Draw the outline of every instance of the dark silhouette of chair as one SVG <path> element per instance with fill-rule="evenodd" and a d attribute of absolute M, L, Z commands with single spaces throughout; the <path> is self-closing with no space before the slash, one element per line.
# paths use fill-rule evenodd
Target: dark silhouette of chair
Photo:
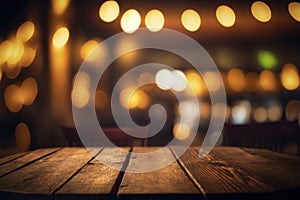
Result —
<path fill-rule="evenodd" d="M 297 155 L 300 156 L 299 126 L 297 121 L 281 121 L 279 122 L 273 122 L 254 124 L 237 125 L 227 124 L 224 125 L 223 138 L 223 144 L 229 146 L 236 146 L 254 148 L 260 148 L 267 149 L 283 153 L 283 148 L 291 143 L 291 142 L 296 143 L 297 147 Z"/>
<path fill-rule="evenodd" d="M 103 128 L 103 130 L 106 135 L 115 145 L 120 146 L 147 146 L 148 144 L 147 138 L 138 138 L 131 136 L 124 132 L 119 128 L 114 127 L 111 127 L 107 128 Z M 82 144 L 80 137 L 78 135 L 76 128 L 72 127 L 62 127 L 64 135 L 64 141 L 66 146 L 83 146 L 83 142 Z M 126 128 L 130 133 L 131 128 Z"/>

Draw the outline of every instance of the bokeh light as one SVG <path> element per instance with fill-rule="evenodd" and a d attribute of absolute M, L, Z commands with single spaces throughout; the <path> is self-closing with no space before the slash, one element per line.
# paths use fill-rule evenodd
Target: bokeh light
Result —
<path fill-rule="evenodd" d="M 157 32 L 163 28 L 165 20 L 164 21 L 164 17 L 161 11 L 154 9 L 152 10 L 150 10 L 146 15 L 145 20 L 145 24 L 148 29 L 153 32 Z"/>
<path fill-rule="evenodd" d="M 27 151 L 29 149 L 31 138 L 30 132 L 28 126 L 23 122 L 22 122 L 18 124 L 15 130 L 15 139 L 16 143 L 20 150 L 25 151 Z"/>
<path fill-rule="evenodd" d="M 266 22 L 270 21 L 271 17 L 271 10 L 269 6 L 265 3 L 260 1 L 257 1 L 253 3 L 251 7 L 251 11 L 254 18 L 261 22 Z"/>
<path fill-rule="evenodd" d="M 275 105 L 271 105 L 268 109 L 268 116 L 269 120 L 274 122 L 276 121 L 280 121 L 282 117 L 282 108 L 280 104 L 273 104 Z"/>
<path fill-rule="evenodd" d="M 23 67 L 27 67 L 31 65 L 35 58 L 36 52 L 36 50 L 32 48 L 28 47 L 24 49 L 24 53 L 20 61 L 20 65 Z"/>
<path fill-rule="evenodd" d="M 209 90 L 211 90 L 213 92 L 218 90 L 221 86 L 221 81 L 222 81 L 221 79 L 216 72 L 209 71 L 204 74 L 204 79 L 207 86 Z"/>
<path fill-rule="evenodd" d="M 178 123 L 174 125 L 173 130 L 173 134 L 176 139 L 180 140 L 184 140 L 188 138 L 190 134 L 190 127 L 187 125 L 182 123 Z"/>
<path fill-rule="evenodd" d="M 134 9 L 128 9 L 123 15 L 121 19 L 121 27 L 124 32 L 128 33 L 132 33 L 136 31 L 139 27 L 141 23 L 141 17 L 138 11 Z"/>
<path fill-rule="evenodd" d="M 217 19 L 222 26 L 227 27 L 232 27 L 234 25 L 236 17 L 234 11 L 229 7 L 225 5 L 222 5 L 218 7 L 216 11 L 216 15 Z"/>
<path fill-rule="evenodd" d="M 12 51 L 12 45 L 10 41 L 8 40 L 4 41 L 3 41 L 0 46 L 0 64 L 2 64 L 7 61 L 8 57 L 9 58 Z"/>
<path fill-rule="evenodd" d="M 89 100 L 90 97 L 89 92 L 87 88 L 82 86 L 76 86 L 78 87 L 74 87 L 71 94 L 72 102 L 73 105 L 78 108 L 82 108 L 88 104 Z"/>
<path fill-rule="evenodd" d="M 143 91 L 139 89 L 137 90 L 132 89 L 130 88 L 126 88 L 128 89 L 124 89 L 120 94 L 120 95 L 119 99 L 121 104 L 124 108 L 132 109 L 137 107 L 141 108 L 145 108 L 148 106 L 149 102 L 149 98 L 147 94 Z"/>
<path fill-rule="evenodd" d="M 266 121 L 268 116 L 267 117 L 267 112 L 266 108 L 262 107 L 259 107 L 255 109 L 253 114 L 254 120 L 257 122 L 261 122 L 259 123 Z"/>
<path fill-rule="evenodd" d="M 95 107 L 98 109 L 103 109 L 107 106 L 108 102 L 108 98 L 106 93 L 102 90 L 97 90 L 95 96 Z"/>
<path fill-rule="evenodd" d="M 68 42 L 69 38 L 69 31 L 66 27 L 62 27 L 58 29 L 57 30 L 54 34 L 52 40 L 53 45 L 58 48 L 62 47 Z"/>
<path fill-rule="evenodd" d="M 288 6 L 288 10 L 290 14 L 296 21 L 300 22 L 300 3 L 298 2 L 290 2 Z"/>
<path fill-rule="evenodd" d="M 66 10 L 69 4 L 70 0 L 53 0 L 51 1 L 52 3 L 53 10 L 55 14 L 60 15 Z"/>
<path fill-rule="evenodd" d="M 250 117 L 251 111 L 251 106 L 249 102 L 250 101 L 244 100 L 242 101 L 241 101 L 236 105 L 232 107 L 231 115 L 233 124 L 244 124 L 248 122 Z"/>
<path fill-rule="evenodd" d="M 276 88 L 276 78 L 274 74 L 274 73 L 269 70 L 265 70 L 261 72 L 259 80 L 260 85 L 263 90 L 268 91 L 274 91 Z"/>
<path fill-rule="evenodd" d="M 0 67 L 0 82 L 2 79 L 2 72 Z"/>
<path fill-rule="evenodd" d="M 197 31 L 200 27 L 201 23 L 201 19 L 199 14 L 194 10 L 190 9 L 188 9 L 183 12 L 181 16 L 181 20 L 182 24 L 186 30 L 193 32 Z"/>
<path fill-rule="evenodd" d="M 203 80 L 200 75 L 200 74 L 193 70 L 190 70 L 185 72 L 188 84 L 194 94 L 194 95 L 199 96 L 205 92 L 206 88 L 205 84 Z"/>
<path fill-rule="evenodd" d="M 30 21 L 26 21 L 28 22 L 25 22 L 21 25 L 17 31 L 16 36 L 17 40 L 22 41 L 20 42 L 25 42 L 31 39 L 34 33 L 35 28 L 33 23 Z"/>
<path fill-rule="evenodd" d="M 278 61 L 275 55 L 270 51 L 264 50 L 260 50 L 257 55 L 258 62 L 263 68 L 267 69 L 271 69 L 275 67 L 278 63 Z"/>
<path fill-rule="evenodd" d="M 167 69 L 162 69 L 158 71 L 155 77 L 155 80 L 157 85 L 160 89 L 165 90 L 171 89 L 171 88 L 173 84 L 173 75 L 171 71 Z"/>
<path fill-rule="evenodd" d="M 8 66 L 15 66 L 21 59 L 24 53 L 24 48 L 23 44 L 19 41 L 18 40 L 14 40 L 12 41 L 11 42 L 11 51 L 9 57 L 7 59 Z"/>
<path fill-rule="evenodd" d="M 83 60 L 88 59 L 86 60 L 90 61 L 94 60 L 97 56 L 99 52 L 96 52 L 91 54 L 91 52 L 93 52 L 98 45 L 98 42 L 95 40 L 89 40 L 85 42 L 82 46 L 80 50 L 80 55 L 82 59 Z"/>
<path fill-rule="evenodd" d="M 35 100 L 38 93 L 38 87 L 37 83 L 34 78 L 29 77 L 23 82 L 20 89 L 21 93 L 22 101 L 24 105 L 31 105 L 34 101 Z"/>
<path fill-rule="evenodd" d="M 77 75 L 74 76 L 74 80 L 73 83 L 75 80 L 76 77 L 76 84 L 74 83 L 74 87 L 83 87 L 87 89 L 89 89 L 90 83 L 90 79 L 89 74 L 85 73 L 87 72 L 81 71 L 75 74 Z"/>
<path fill-rule="evenodd" d="M 7 78 L 8 77 L 9 79 L 13 79 L 17 78 L 21 71 L 21 67 L 20 64 L 17 63 L 16 65 L 12 65 L 10 68 L 9 65 L 5 69 L 5 73 Z"/>
<path fill-rule="evenodd" d="M 182 71 L 178 70 L 174 70 L 172 73 L 173 78 L 172 89 L 178 92 L 185 90 L 185 89 L 187 85 L 187 80 L 184 73 Z"/>
<path fill-rule="evenodd" d="M 14 113 L 19 112 L 22 108 L 23 104 L 22 99 L 22 94 L 19 87 L 15 85 L 9 85 L 6 89 L 4 95 L 4 100 L 7 107 L 10 111 Z"/>
<path fill-rule="evenodd" d="M 298 69 L 292 64 L 286 64 L 283 68 L 281 72 L 281 76 L 280 76 L 282 84 L 287 90 L 294 90 L 298 88 L 299 84 L 299 80 Z"/>
<path fill-rule="evenodd" d="M 229 71 L 227 78 L 229 85 L 233 91 L 240 92 L 245 88 L 246 82 L 245 76 L 243 72 L 239 69 L 234 68 Z"/>
<path fill-rule="evenodd" d="M 294 120 L 298 119 L 300 111 L 300 101 L 298 100 L 292 100 L 287 104 L 285 112 L 286 118 L 286 119 L 290 121 L 294 121 Z"/>
<path fill-rule="evenodd" d="M 105 22 L 111 22 L 113 21 L 119 16 L 120 10 L 118 3 L 116 1 L 108 0 L 110 1 L 106 1 L 100 6 L 99 11 L 99 15 L 100 19 L 101 19 Z"/>

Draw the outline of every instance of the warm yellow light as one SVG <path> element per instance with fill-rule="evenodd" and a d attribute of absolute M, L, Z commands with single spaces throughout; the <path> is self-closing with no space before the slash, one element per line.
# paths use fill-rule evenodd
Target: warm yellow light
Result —
<path fill-rule="evenodd" d="M 299 84 L 299 77 L 297 68 L 292 64 L 286 64 L 283 68 L 281 72 L 281 80 L 282 84 L 286 89 L 290 90 L 294 90 L 298 88 Z"/>
<path fill-rule="evenodd" d="M 9 85 L 6 89 L 4 95 L 4 100 L 7 107 L 10 111 L 15 113 L 20 111 L 23 105 L 22 99 L 22 95 L 19 87 L 15 85 Z"/>
<path fill-rule="evenodd" d="M 181 16 L 181 21 L 185 29 L 189 31 L 193 32 L 197 31 L 200 27 L 201 23 L 201 19 L 199 14 L 194 10 L 190 9 L 188 9 L 183 12 Z"/>
<path fill-rule="evenodd" d="M 80 52 L 80 55 L 83 60 L 87 59 L 88 60 L 90 61 L 95 59 L 97 55 L 96 53 L 91 54 L 92 51 L 98 46 L 98 42 L 94 40 L 90 40 L 86 42 L 82 45 Z"/>
<path fill-rule="evenodd" d="M 95 95 L 95 107 L 98 109 L 103 109 L 107 106 L 108 100 L 108 98 L 105 92 L 101 90 L 97 90 L 96 94 Z"/>
<path fill-rule="evenodd" d="M 76 87 L 74 87 L 71 94 L 72 102 L 73 105 L 78 108 L 82 108 L 88 104 L 89 100 L 89 92 L 87 88 L 86 87 L 78 86 Z"/>
<path fill-rule="evenodd" d="M 234 68 L 236 69 L 231 69 L 228 74 L 227 80 L 229 85 L 233 91 L 240 92 L 245 88 L 246 83 L 246 79 L 244 73 L 239 69 Z"/>
<path fill-rule="evenodd" d="M 153 32 L 157 32 L 163 28 L 165 20 L 164 21 L 164 17 L 161 11 L 154 9 L 152 10 L 150 10 L 146 15 L 145 20 L 145 24 L 148 29 Z"/>
<path fill-rule="evenodd" d="M 29 129 L 25 123 L 23 122 L 22 122 L 18 124 L 15 130 L 15 139 L 16 143 L 20 150 L 25 151 L 27 151 L 28 150 L 30 145 L 31 137 Z"/>
<path fill-rule="evenodd" d="M 71 0 L 52 0 L 52 5 L 54 13 L 58 15 L 61 15 L 66 9 L 67 8 L 70 1 Z"/>
<path fill-rule="evenodd" d="M 21 86 L 21 95 L 22 101 L 24 105 L 31 105 L 34 101 L 35 100 L 38 93 L 38 87 L 37 82 L 32 78 L 30 77 L 25 80 L 24 81 Z"/>
<path fill-rule="evenodd" d="M 254 18 L 261 22 L 268 22 L 271 18 L 271 10 L 269 6 L 265 3 L 260 1 L 257 1 L 253 3 L 251 7 L 251 11 Z"/>
<path fill-rule="evenodd" d="M 132 33 L 136 31 L 139 27 L 141 23 L 141 17 L 138 11 L 134 9 L 128 9 L 123 15 L 121 19 L 121 27 L 124 32 L 128 33 Z"/>
<path fill-rule="evenodd" d="M 0 68 L 0 82 L 2 78 L 2 72 Z"/>
<path fill-rule="evenodd" d="M 99 9 L 99 15 L 100 19 L 101 19 L 105 22 L 111 22 L 115 20 L 119 15 L 120 9 L 118 3 L 115 1 L 110 1 L 112 0 L 108 1 L 107 1 L 102 4 Z"/>
<path fill-rule="evenodd" d="M 263 122 L 266 121 L 267 117 L 267 110 L 263 107 L 259 107 L 255 109 L 254 113 L 254 117 L 255 121 L 259 122 Z"/>
<path fill-rule="evenodd" d="M 209 90 L 213 91 L 217 91 L 220 87 L 221 85 L 221 81 L 222 81 L 216 73 L 211 71 L 209 71 L 204 74 L 204 79 L 207 86 Z"/>
<path fill-rule="evenodd" d="M 273 91 L 276 87 L 276 80 L 275 76 L 272 72 L 268 70 L 264 70 L 260 75 L 260 77 L 259 82 L 261 87 L 266 91 Z"/>
<path fill-rule="evenodd" d="M 0 46 L 0 65 L 5 62 L 6 62 L 9 57 L 10 57 L 12 50 L 12 45 L 10 41 L 8 40 L 4 41 L 3 41 Z"/>
<path fill-rule="evenodd" d="M 87 89 L 89 89 L 90 83 L 90 79 L 89 75 L 85 72 L 83 71 L 78 72 L 74 77 L 74 81 L 76 77 L 76 84 L 74 84 L 74 88 L 77 87 L 83 87 Z"/>
<path fill-rule="evenodd" d="M 10 66 L 8 63 L 8 67 L 5 68 L 5 73 L 7 78 L 8 77 L 10 79 L 14 79 L 19 75 L 21 70 L 21 67 L 18 63 Z"/>
<path fill-rule="evenodd" d="M 136 107 L 143 108 L 147 107 L 149 102 L 149 99 L 147 94 L 141 90 L 136 90 L 129 88 L 123 90 L 120 95 L 120 101 L 121 105 L 125 108 L 131 109 Z"/>
<path fill-rule="evenodd" d="M 52 40 L 52 42 L 54 46 L 55 47 L 59 48 L 64 46 L 68 41 L 69 37 L 69 31 L 66 27 L 62 27 L 58 29 L 54 34 Z"/>
<path fill-rule="evenodd" d="M 197 72 L 193 71 L 187 71 L 186 74 L 187 81 L 189 85 L 192 90 L 193 93 L 197 96 L 198 96 L 204 93 L 205 89 L 206 89 L 205 87 L 205 83 L 204 83 L 202 78 L 201 77 Z"/>
<path fill-rule="evenodd" d="M 19 41 L 17 40 L 15 40 L 11 42 L 12 46 L 11 45 L 11 50 L 10 55 L 7 59 L 7 63 L 12 66 L 15 66 L 16 63 L 19 62 L 22 57 L 24 53 L 24 48 L 23 44 Z"/>
<path fill-rule="evenodd" d="M 236 17 L 234 11 L 229 7 L 225 5 L 222 5 L 218 7 L 216 11 L 216 15 L 217 19 L 222 26 L 227 27 L 232 27 L 234 25 Z"/>
<path fill-rule="evenodd" d="M 300 3 L 298 2 L 290 2 L 288 6 L 288 9 L 290 14 L 296 21 L 300 22 Z"/>
<path fill-rule="evenodd" d="M 30 66 L 35 58 L 36 52 L 36 50 L 32 48 L 28 47 L 29 48 L 25 48 L 24 53 L 20 61 L 20 63 L 22 67 L 26 67 Z"/>
<path fill-rule="evenodd" d="M 30 21 L 28 21 L 24 23 L 18 28 L 16 35 L 17 40 L 20 40 L 21 42 L 25 42 L 31 39 L 34 33 L 34 24 Z"/>
<path fill-rule="evenodd" d="M 173 130 L 173 134 L 176 139 L 180 140 L 184 140 L 188 138 L 190 134 L 190 129 L 188 125 L 184 124 L 182 124 L 178 123 L 174 125 Z"/>

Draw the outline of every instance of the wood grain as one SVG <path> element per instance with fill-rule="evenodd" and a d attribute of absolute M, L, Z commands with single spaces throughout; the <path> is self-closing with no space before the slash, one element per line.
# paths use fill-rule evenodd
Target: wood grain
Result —
<path fill-rule="evenodd" d="M 199 158 L 198 154 L 199 152 L 199 148 L 191 148 L 180 157 L 181 163 L 191 176 L 193 176 L 193 180 L 197 181 L 196 185 L 199 185 L 205 191 L 207 199 L 213 199 L 216 197 L 222 196 L 229 199 L 241 197 L 241 193 L 249 194 L 250 193 L 261 193 L 271 191 L 270 187 L 264 183 L 258 180 L 254 177 L 250 175 L 243 170 L 239 168 L 231 166 L 226 160 L 218 159 L 210 154 L 203 158 Z"/>
<path fill-rule="evenodd" d="M 120 172 L 118 170 L 110 168 L 99 162 L 97 158 L 101 158 L 104 159 L 111 164 L 116 168 L 120 170 L 125 162 L 128 152 L 116 154 L 116 149 L 112 147 L 108 147 L 103 149 L 96 158 L 91 161 L 81 169 L 79 173 L 77 174 L 59 190 L 55 194 L 55 199 L 109 199 L 115 183 Z M 129 151 L 129 148 L 123 148 L 124 150 Z"/>
<path fill-rule="evenodd" d="M 120 199 L 156 199 L 154 198 L 163 199 L 201 199 L 202 195 L 196 187 L 186 175 L 180 167 L 177 162 L 173 162 L 173 163 L 166 167 L 152 172 L 140 173 L 125 173 L 121 184 L 118 193 Z M 132 169 L 137 168 L 143 168 L 145 164 L 151 165 L 151 162 L 149 163 L 135 157 L 131 157 L 129 163 L 128 168 Z M 140 153 L 144 153 L 158 149 L 154 147 L 145 149 L 147 148 L 134 147 L 132 152 Z M 161 160 L 167 157 L 173 156 L 170 150 L 167 149 L 159 156 L 152 159 Z"/>
<path fill-rule="evenodd" d="M 0 159 L 0 165 L 4 164 L 20 157 L 26 154 L 28 152 L 23 152 L 19 153 L 8 156 L 1 158 Z"/>
<path fill-rule="evenodd" d="M 270 158 L 267 158 L 267 154 L 264 156 L 259 155 L 259 153 L 249 153 L 242 149 L 233 147 L 229 148 L 225 147 L 219 147 L 214 149 L 211 153 L 213 155 L 224 160 L 227 160 L 231 165 L 239 168 L 243 170 L 258 180 L 267 184 L 273 188 L 272 192 L 277 192 L 284 191 L 289 189 L 300 192 L 300 170 L 299 165 L 294 165 L 299 163 L 298 158 L 290 159 L 293 161 L 289 161 L 289 159 L 282 159 L 287 156 L 281 156 L 277 153 L 269 151 L 265 151 L 255 150 L 255 152 L 268 152 Z M 272 160 L 271 155 L 273 154 L 274 158 Z"/>
<path fill-rule="evenodd" d="M 5 176 L 0 178 L 0 191 L 5 192 L 0 195 L 3 199 L 10 199 L 10 195 L 13 191 L 13 193 L 19 193 L 26 197 L 31 198 L 37 195 L 40 198 L 50 198 L 52 193 L 63 184 L 74 174 L 86 164 L 92 157 L 85 148 L 64 148 L 25 167 L 18 170 Z"/>
<path fill-rule="evenodd" d="M 30 152 L 23 156 L 13 160 L 9 162 L 2 165 L 0 169 L 0 177 L 13 171 L 23 166 L 31 163 L 37 160 L 58 150 L 58 148 L 42 148 L 44 149 L 40 149 Z"/>

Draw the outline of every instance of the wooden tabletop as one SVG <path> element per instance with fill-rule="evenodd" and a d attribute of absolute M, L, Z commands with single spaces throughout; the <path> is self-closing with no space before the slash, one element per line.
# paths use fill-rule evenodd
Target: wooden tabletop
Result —
<path fill-rule="evenodd" d="M 16 154 L 0 159 L 0 199 L 231 199 L 300 199 L 300 158 L 277 153 L 267 150 L 251 149 L 231 147 L 215 147 L 211 153 L 205 158 L 198 158 L 198 147 L 192 147 L 176 162 L 162 169 L 146 173 L 129 173 L 110 168 L 101 163 L 84 148 L 46 148 L 24 153 Z M 153 151 L 156 147 L 143 147 L 125 148 L 129 153 L 116 156 L 113 148 L 106 148 L 95 148 L 89 149 L 95 152 L 96 156 L 105 156 L 114 163 L 114 167 L 118 169 L 130 167 L 139 167 L 139 163 L 129 152 L 140 152 Z M 174 156 L 172 149 L 168 149 L 164 153 Z"/>

